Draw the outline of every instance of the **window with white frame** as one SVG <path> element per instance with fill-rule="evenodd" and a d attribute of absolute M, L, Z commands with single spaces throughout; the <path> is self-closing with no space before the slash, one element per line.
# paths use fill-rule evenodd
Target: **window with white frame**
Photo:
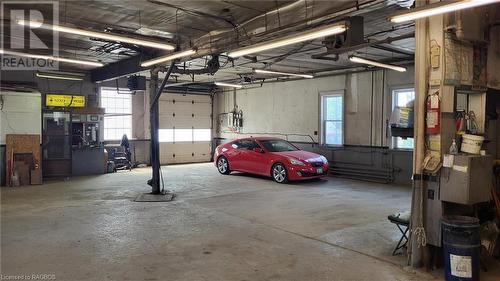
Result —
<path fill-rule="evenodd" d="M 405 88 L 401 89 L 394 89 L 392 92 L 392 111 L 396 107 L 405 107 L 409 106 L 414 107 L 410 104 L 415 100 L 415 92 L 414 88 Z M 392 144 L 393 148 L 400 149 L 414 149 L 414 139 L 412 138 L 392 137 Z"/>
<path fill-rule="evenodd" d="M 121 89 L 101 87 L 101 95 L 100 97 L 101 107 L 105 108 L 104 125 L 104 140 L 120 140 L 125 133 L 129 139 L 132 135 L 132 96 L 128 89 Z"/>
<path fill-rule="evenodd" d="M 344 97 L 343 93 L 338 92 L 327 93 L 321 94 L 321 135 L 322 143 L 328 145 L 343 145 L 343 123 Z"/>

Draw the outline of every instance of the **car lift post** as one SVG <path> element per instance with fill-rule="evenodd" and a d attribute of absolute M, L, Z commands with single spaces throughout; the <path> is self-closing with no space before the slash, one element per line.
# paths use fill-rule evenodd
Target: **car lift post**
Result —
<path fill-rule="evenodd" d="M 172 61 L 170 66 L 168 69 L 160 87 L 158 89 L 158 73 L 165 69 L 162 67 L 156 67 L 150 70 L 150 75 L 151 73 L 150 82 L 150 149 L 152 172 L 152 179 L 148 183 L 152 188 L 152 194 L 162 194 L 160 187 L 160 150 L 158 134 L 159 124 L 159 99 L 171 73 L 174 65 L 174 61 Z"/>

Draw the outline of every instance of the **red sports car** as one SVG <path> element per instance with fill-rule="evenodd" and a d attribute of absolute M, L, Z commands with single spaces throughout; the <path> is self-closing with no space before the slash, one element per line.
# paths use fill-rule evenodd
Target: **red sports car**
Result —
<path fill-rule="evenodd" d="M 327 175 L 329 164 L 327 160 L 324 156 L 314 153 L 301 150 L 287 141 L 277 138 L 268 138 L 260 137 L 258 138 L 248 138 L 235 140 L 217 147 L 215 151 L 214 163 L 218 170 L 222 174 L 229 174 L 233 171 L 237 171 L 244 172 L 266 176 L 271 176 L 277 183 L 285 183 L 289 180 L 297 180 L 317 178 Z"/>

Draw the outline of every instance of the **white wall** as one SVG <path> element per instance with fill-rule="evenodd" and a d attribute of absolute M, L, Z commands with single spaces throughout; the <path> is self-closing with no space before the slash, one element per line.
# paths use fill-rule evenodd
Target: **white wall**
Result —
<path fill-rule="evenodd" d="M 391 97 L 391 89 L 400 87 L 413 86 L 414 77 L 413 66 L 408 71 L 404 73 L 388 70 L 369 71 L 346 75 L 342 75 L 282 82 L 266 83 L 260 88 L 258 84 L 253 88 L 236 90 L 236 95 L 232 88 L 216 94 L 214 104 L 214 115 L 232 110 L 235 98 L 239 109 L 243 110 L 244 118 L 243 135 L 255 133 L 273 133 L 302 134 L 312 136 L 315 142 L 319 142 L 319 102 L 319 96 L 321 92 L 341 90 L 345 91 L 345 106 L 344 145 L 361 145 L 384 146 L 389 145 L 389 138 L 386 138 L 386 121 L 390 116 L 392 98 Z M 218 131 L 217 136 L 224 138 L 236 138 L 242 136 L 232 133 Z M 305 137 L 292 137 L 291 141 L 311 141 Z"/>
<path fill-rule="evenodd" d="M 40 141 L 41 139 L 41 94 L 39 93 L 11 92 L 3 91 L 0 94 L 0 145 L 6 145 L 6 134 L 31 134 L 40 135 Z"/>

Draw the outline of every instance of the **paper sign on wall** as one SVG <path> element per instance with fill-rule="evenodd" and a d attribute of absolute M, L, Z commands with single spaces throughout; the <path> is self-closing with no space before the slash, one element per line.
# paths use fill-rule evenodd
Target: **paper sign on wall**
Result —
<path fill-rule="evenodd" d="M 446 154 L 445 156 L 444 154 L 443 163 L 443 167 L 450 168 L 454 167 L 453 166 L 454 160 L 454 155 Z"/>
<path fill-rule="evenodd" d="M 85 96 L 71 95 L 61 95 L 47 94 L 46 97 L 46 106 L 51 107 L 85 107 Z"/>
<path fill-rule="evenodd" d="M 467 173 L 468 168 L 466 167 L 468 166 L 465 166 L 453 165 L 452 169 L 459 172 Z"/>

